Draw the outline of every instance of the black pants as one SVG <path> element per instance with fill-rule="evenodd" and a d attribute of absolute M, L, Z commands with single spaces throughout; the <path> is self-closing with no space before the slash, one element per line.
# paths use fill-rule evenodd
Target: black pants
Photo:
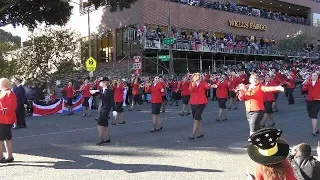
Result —
<path fill-rule="evenodd" d="M 259 130 L 260 124 L 264 116 L 264 110 L 259 110 L 261 111 L 254 111 L 246 112 L 246 116 L 249 123 L 250 132 L 254 132 Z"/>
<path fill-rule="evenodd" d="M 215 100 L 216 98 L 216 88 L 213 88 L 212 91 L 212 100 Z"/>
<path fill-rule="evenodd" d="M 286 95 L 288 99 L 288 104 L 291 105 L 289 104 L 294 104 L 295 103 L 293 95 L 294 88 L 287 88 L 286 91 Z"/>
<path fill-rule="evenodd" d="M 16 112 L 17 122 L 17 126 L 24 126 L 26 125 L 25 120 L 25 111 L 24 104 L 18 104 L 17 107 Z"/>
<path fill-rule="evenodd" d="M 207 90 L 206 91 L 206 97 L 209 98 L 210 98 L 210 91 L 212 90 L 209 89 Z"/>

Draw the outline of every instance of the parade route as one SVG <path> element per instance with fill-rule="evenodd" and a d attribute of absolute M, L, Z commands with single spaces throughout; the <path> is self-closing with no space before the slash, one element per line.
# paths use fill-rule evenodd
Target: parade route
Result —
<path fill-rule="evenodd" d="M 163 128 L 161 132 L 150 133 L 151 125 L 150 105 L 141 105 L 141 111 L 128 112 L 125 106 L 125 114 L 128 123 L 122 125 L 110 126 L 111 143 L 96 147 L 97 137 L 97 130 L 94 118 L 97 112 L 93 110 L 92 117 L 83 118 L 80 113 L 72 116 L 62 115 L 55 115 L 43 117 L 27 117 L 27 128 L 13 131 L 14 155 L 16 161 L 12 164 L 0 164 L 0 179 L 19 179 L 23 180 L 44 179 L 119 179 L 123 180 L 138 179 L 192 179 L 235 180 L 246 179 L 245 173 L 254 173 L 255 163 L 247 156 L 246 149 L 249 132 L 248 124 L 246 120 L 243 102 L 238 102 L 238 110 L 227 111 L 228 121 L 218 122 L 214 120 L 217 115 L 217 101 L 210 101 L 203 115 L 204 138 L 192 141 L 187 138 L 191 133 L 193 123 L 191 115 L 182 117 L 178 115 L 182 107 L 168 106 L 167 112 L 160 115 L 163 122 Z M 311 122 L 308 117 L 304 100 L 295 89 L 296 104 L 288 106 L 283 93 L 280 94 L 278 106 L 280 111 L 275 113 L 276 127 L 283 130 L 283 137 L 291 146 L 304 142 L 310 144 L 315 150 L 320 136 L 315 137 L 311 136 Z"/>

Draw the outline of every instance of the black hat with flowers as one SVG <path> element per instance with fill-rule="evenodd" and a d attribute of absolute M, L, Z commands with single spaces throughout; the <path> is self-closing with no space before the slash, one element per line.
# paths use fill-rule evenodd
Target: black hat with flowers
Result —
<path fill-rule="evenodd" d="M 249 137 L 248 140 L 250 144 L 247 150 L 249 157 L 254 161 L 260 164 L 266 165 L 270 165 L 279 163 L 286 159 L 289 153 L 289 144 L 279 137 L 282 135 L 282 130 L 278 129 L 274 129 L 266 128 L 267 129 L 262 129 L 256 132 Z"/>

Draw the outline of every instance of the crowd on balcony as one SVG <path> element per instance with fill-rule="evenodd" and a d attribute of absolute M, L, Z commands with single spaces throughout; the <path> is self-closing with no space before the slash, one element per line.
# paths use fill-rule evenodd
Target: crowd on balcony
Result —
<path fill-rule="evenodd" d="M 285 13 L 277 12 L 261 8 L 257 8 L 249 7 L 248 6 L 235 4 L 235 3 L 230 1 L 228 2 L 215 1 L 213 2 L 205 0 L 172 0 L 173 2 L 195 6 L 203 7 L 218 10 L 230 12 L 245 15 L 259 17 L 274 20 L 281 21 L 298 24 L 306 25 L 310 25 L 310 21 L 307 19 L 302 17 L 292 16 L 289 15 Z M 313 0 L 316 1 L 320 1 L 320 0 Z"/>
<path fill-rule="evenodd" d="M 173 46 L 174 49 L 184 50 L 205 51 L 214 51 L 230 53 L 231 52 L 247 54 L 270 54 L 270 50 L 276 46 L 276 42 L 271 39 L 260 37 L 250 37 L 244 36 L 234 35 L 230 33 L 224 33 L 203 31 L 199 31 L 186 29 L 176 28 L 173 27 L 171 37 L 174 37 L 175 40 Z M 146 48 L 152 48 L 159 49 L 166 48 L 165 44 L 163 43 L 164 39 L 168 37 L 166 27 L 147 25 L 148 26 L 138 27 L 137 28 L 139 43 Z"/>

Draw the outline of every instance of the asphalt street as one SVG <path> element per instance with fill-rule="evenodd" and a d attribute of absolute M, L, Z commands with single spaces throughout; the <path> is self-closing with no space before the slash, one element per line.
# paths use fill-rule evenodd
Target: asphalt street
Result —
<path fill-rule="evenodd" d="M 246 179 L 245 174 L 249 172 L 254 174 L 255 164 L 247 155 L 245 148 L 248 144 L 247 139 L 249 132 L 248 124 L 245 117 L 244 102 L 238 102 L 238 110 L 227 111 L 228 120 L 224 122 L 212 121 L 217 117 L 218 106 L 217 101 L 210 101 L 203 115 L 203 122 L 205 137 L 194 141 L 187 139 L 191 134 L 193 123 L 192 116 L 181 117 L 178 114 L 182 107 L 180 101 L 180 106 L 168 107 L 167 112 L 160 115 L 163 122 L 163 128 L 161 132 L 150 133 L 151 125 L 151 104 L 142 105 L 140 112 L 136 111 L 128 112 L 125 107 L 125 115 L 128 122 L 124 125 L 110 126 L 111 143 L 100 146 L 94 145 L 98 141 L 96 123 L 93 117 L 82 118 L 80 113 L 72 116 L 62 115 L 56 115 L 41 117 L 27 117 L 27 128 L 13 131 L 14 140 L 14 156 L 16 161 L 12 164 L 0 164 L 0 180 L 8 179 L 35 180 L 81 179 L 85 180 L 94 179 L 106 179 L 110 180 L 119 179 L 124 180 L 139 179 L 159 179 L 163 180 L 172 179 L 235 180 Z M 279 103 L 279 112 L 275 113 L 276 127 L 283 130 L 282 137 L 292 146 L 304 142 L 309 143 L 315 151 L 320 136 L 315 137 L 311 135 L 312 130 L 311 121 L 308 117 L 304 98 L 295 90 L 296 105 L 288 105 L 283 93 L 280 94 Z M 91 114 L 96 115 L 96 110 Z"/>

